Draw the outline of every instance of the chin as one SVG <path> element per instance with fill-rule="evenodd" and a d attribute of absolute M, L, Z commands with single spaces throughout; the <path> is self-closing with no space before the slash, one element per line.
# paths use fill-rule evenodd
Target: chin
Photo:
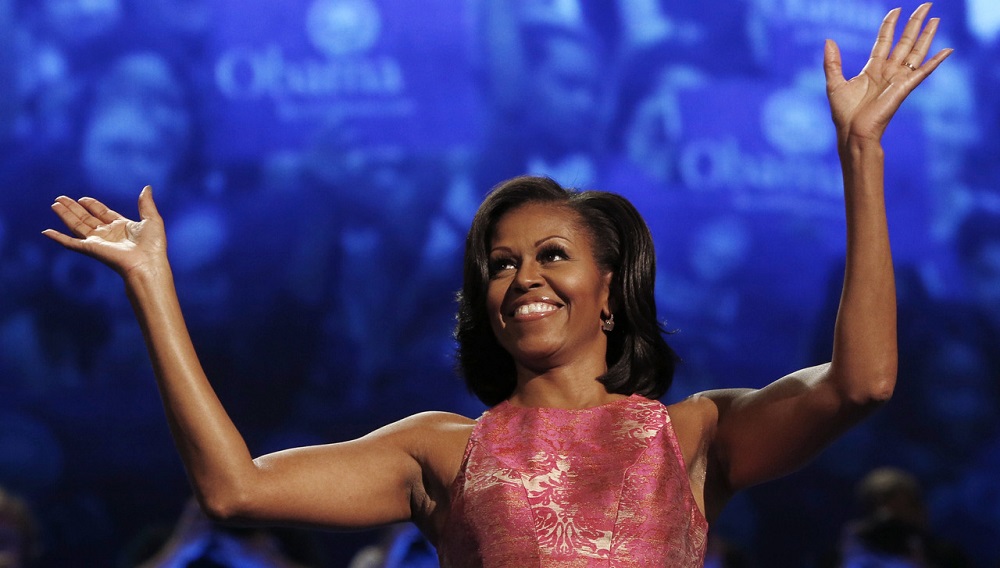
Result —
<path fill-rule="evenodd" d="M 537 344 L 529 346 L 519 345 L 509 351 L 516 362 L 524 366 L 532 368 L 547 367 L 552 365 L 557 357 L 559 351 L 558 347 L 550 344 Z"/>

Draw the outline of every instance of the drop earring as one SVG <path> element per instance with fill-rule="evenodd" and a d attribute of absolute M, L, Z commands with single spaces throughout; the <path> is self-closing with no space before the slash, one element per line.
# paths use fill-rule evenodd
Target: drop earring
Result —
<path fill-rule="evenodd" d="M 610 332 L 613 331 L 615 324 L 614 319 L 614 315 L 610 314 L 607 319 L 602 321 L 601 329 L 606 332 Z"/>

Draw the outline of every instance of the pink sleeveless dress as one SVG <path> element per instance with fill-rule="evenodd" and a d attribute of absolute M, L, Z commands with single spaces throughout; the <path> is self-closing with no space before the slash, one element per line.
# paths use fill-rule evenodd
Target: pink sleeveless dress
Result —
<path fill-rule="evenodd" d="M 450 513 L 437 546 L 442 568 L 609 567 L 703 567 L 708 524 L 694 500 L 679 446 L 666 408 L 659 402 L 636 395 L 597 407 L 579 410 L 516 407 L 505 401 L 484 413 L 475 426 L 465 452 L 462 468 L 452 487 Z"/>

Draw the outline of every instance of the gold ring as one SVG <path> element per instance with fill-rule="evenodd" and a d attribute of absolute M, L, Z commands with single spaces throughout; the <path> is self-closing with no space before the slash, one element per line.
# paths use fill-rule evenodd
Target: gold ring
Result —
<path fill-rule="evenodd" d="M 904 61 L 902 64 L 907 67 L 911 70 L 915 71 L 917 68 L 912 64 L 908 62 Z"/>

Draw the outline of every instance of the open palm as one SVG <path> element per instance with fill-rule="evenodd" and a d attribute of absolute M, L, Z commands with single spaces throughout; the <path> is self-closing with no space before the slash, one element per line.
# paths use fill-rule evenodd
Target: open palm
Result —
<path fill-rule="evenodd" d="M 123 276 L 139 267 L 148 265 L 155 261 L 165 259 L 166 241 L 162 220 L 153 201 L 151 188 L 147 186 L 140 194 L 138 205 L 140 220 L 134 221 L 124 217 L 95 199 L 86 197 L 76 200 L 63 196 L 58 197 L 52 207 L 57 216 L 62 220 L 74 236 L 70 236 L 49 228 L 42 233 L 67 248 L 90 256 L 104 263 Z"/>
<path fill-rule="evenodd" d="M 951 49 L 942 50 L 924 62 L 938 26 L 938 18 L 933 18 L 923 25 L 932 4 L 926 2 L 916 9 L 906 24 L 897 44 L 892 46 L 893 38 L 900 11 L 899 7 L 890 11 L 883 21 L 869 60 L 858 76 L 847 81 L 843 75 L 839 49 L 831 39 L 826 42 L 824 62 L 829 100 L 840 143 L 844 143 L 850 135 L 879 141 L 893 115 L 910 92 L 935 70 L 940 63 L 951 53 Z"/>

